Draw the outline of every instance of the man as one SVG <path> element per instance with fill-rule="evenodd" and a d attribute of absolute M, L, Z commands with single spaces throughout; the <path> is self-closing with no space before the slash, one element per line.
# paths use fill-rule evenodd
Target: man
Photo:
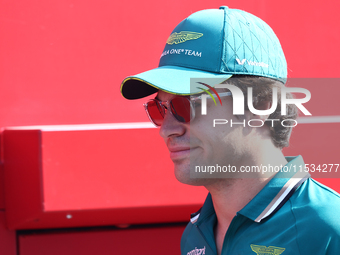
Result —
<path fill-rule="evenodd" d="M 123 81 L 121 89 L 122 95 L 128 99 L 138 99 L 157 92 L 156 97 L 145 104 L 145 108 L 150 119 L 155 125 L 160 127 L 160 134 L 167 146 L 174 165 L 176 178 L 181 182 L 192 185 L 203 185 L 208 189 L 209 194 L 201 210 L 193 215 L 182 236 L 181 245 L 181 254 L 340 254 L 340 198 L 338 194 L 309 178 L 301 156 L 285 158 L 280 150 L 288 145 L 292 126 L 296 123 L 297 109 L 293 104 L 281 109 L 281 93 L 285 98 L 290 96 L 284 85 L 287 77 L 286 61 L 278 39 L 270 27 L 260 19 L 243 11 L 221 6 L 219 9 L 205 10 L 192 14 L 175 28 L 169 38 L 162 54 L 158 68 L 127 78 Z M 245 96 L 244 105 L 240 105 L 234 102 L 240 102 L 241 94 Z M 203 94 L 210 94 L 211 98 Z"/>

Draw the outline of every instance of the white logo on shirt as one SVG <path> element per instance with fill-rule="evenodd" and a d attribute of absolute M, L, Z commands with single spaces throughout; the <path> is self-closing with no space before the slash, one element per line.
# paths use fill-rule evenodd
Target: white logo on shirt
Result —
<path fill-rule="evenodd" d="M 187 255 L 204 255 L 205 253 L 205 251 L 206 247 L 204 246 L 203 248 L 199 249 L 198 250 L 196 246 L 195 249 L 192 250 L 187 253 Z"/>

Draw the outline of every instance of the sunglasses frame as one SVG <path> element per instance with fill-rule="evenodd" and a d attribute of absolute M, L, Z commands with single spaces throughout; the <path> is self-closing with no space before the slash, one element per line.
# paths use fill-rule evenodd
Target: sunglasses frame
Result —
<path fill-rule="evenodd" d="M 189 100 L 188 96 L 177 96 L 173 98 L 170 100 L 162 101 L 155 99 L 151 99 L 145 103 L 143 105 L 149 119 L 156 127 L 160 127 L 162 125 L 157 125 L 154 121 L 150 115 L 148 108 L 148 104 L 151 102 L 155 102 L 159 107 L 159 110 L 162 110 L 161 115 L 163 116 L 163 120 L 166 113 L 165 109 L 166 110 L 169 111 L 175 118 L 178 121 L 182 123 L 190 123 L 195 117 L 195 104 L 196 100 L 202 99 L 202 94 L 198 96 L 195 96 L 191 95 Z M 185 99 L 189 101 L 190 107 L 190 119 L 188 122 L 184 122 L 178 119 L 174 113 L 172 112 L 171 101 L 178 97 L 182 97 L 187 98 Z M 222 92 L 224 93 L 219 93 L 218 96 L 215 94 L 211 94 L 210 97 L 206 97 L 212 99 L 211 95 L 215 98 L 219 97 L 232 96 L 231 92 Z M 209 94 L 204 94 L 207 95 Z"/>

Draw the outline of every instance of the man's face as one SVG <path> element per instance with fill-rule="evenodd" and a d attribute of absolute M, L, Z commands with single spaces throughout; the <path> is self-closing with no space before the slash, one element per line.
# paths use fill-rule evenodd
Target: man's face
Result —
<path fill-rule="evenodd" d="M 172 114 L 168 111 L 165 116 L 163 123 L 159 131 L 165 142 L 170 152 L 170 157 L 174 163 L 175 175 L 180 182 L 193 185 L 205 185 L 212 182 L 214 179 L 196 178 L 194 179 L 190 178 L 190 168 L 193 172 L 196 166 L 216 166 L 217 163 L 221 166 L 230 164 L 231 165 L 237 164 L 245 154 L 246 148 L 244 141 L 244 131 L 242 125 L 237 125 L 233 127 L 229 125 L 218 125 L 213 128 L 213 119 L 231 119 L 236 122 L 240 122 L 243 120 L 232 115 L 232 97 L 223 97 L 222 100 L 223 105 L 215 105 L 213 100 L 207 99 L 207 115 L 201 115 L 200 99 L 196 101 L 195 114 L 195 118 L 189 123 L 182 123 L 176 120 Z M 158 92 L 157 99 L 163 101 L 170 100 L 176 96 L 162 91 Z"/>

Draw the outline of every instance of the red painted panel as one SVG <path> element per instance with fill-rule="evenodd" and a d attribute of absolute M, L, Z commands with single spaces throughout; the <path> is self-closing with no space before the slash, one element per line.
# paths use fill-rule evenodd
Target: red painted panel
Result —
<path fill-rule="evenodd" d="M 0 254 L 3 255 L 15 255 L 17 254 L 16 247 L 16 235 L 15 231 L 11 230 L 8 230 L 6 226 L 5 216 L 5 212 L 4 211 L 0 211 Z"/>
<path fill-rule="evenodd" d="M 158 129 L 147 129 L 105 130 L 95 131 L 43 132 L 43 153 L 42 157 L 43 161 L 44 209 L 48 211 L 84 209 L 107 208 L 123 208 L 131 206 L 139 207 L 177 205 L 187 205 L 189 196 L 183 196 L 182 191 L 185 186 L 176 181 L 173 171 L 173 166 L 164 142 L 158 135 Z M 191 191 L 189 195 L 193 195 L 196 191 Z M 193 201 L 199 201 L 196 196 Z M 135 198 L 138 193 L 138 199 Z"/>
<path fill-rule="evenodd" d="M 37 221 L 38 219 L 37 215 L 41 213 L 43 200 L 42 201 L 41 180 L 41 159 L 39 156 L 41 153 L 41 148 L 40 144 L 41 140 L 41 134 L 39 130 L 30 130 L 26 132 L 20 131 L 15 133 L 9 132 L 3 135 L 4 166 L 5 174 L 5 202 L 7 223 L 12 222 L 12 219 L 23 218 L 32 221 Z"/>
<path fill-rule="evenodd" d="M 292 78 L 288 79 L 287 86 L 292 87 L 304 88 L 308 90 L 311 94 L 311 99 L 307 102 L 302 105 L 314 116 L 333 116 L 335 115 L 340 116 L 340 102 L 338 98 L 338 95 L 340 91 L 340 78 Z M 298 98 L 305 97 L 305 94 L 297 93 L 294 95 Z M 299 116 L 306 117 L 301 111 Z"/>
<path fill-rule="evenodd" d="M 122 254 L 126 255 L 145 254 L 162 254 L 167 255 L 180 254 L 180 241 L 181 235 L 185 226 L 166 226 L 164 227 L 155 227 L 131 229 L 109 230 L 102 230 L 71 232 L 61 232 L 37 234 L 23 234 L 19 235 L 19 245 L 20 255 L 61 255 L 72 255 L 76 254 L 89 255 L 98 254 L 103 255 Z"/>
<path fill-rule="evenodd" d="M 157 128 L 131 129 L 77 130 L 77 126 L 73 126 L 73 130 L 33 130 L 4 130 L 4 162 L 6 177 L 6 208 L 9 227 L 17 229 L 104 225 L 110 224 L 167 222 L 188 221 L 190 213 L 197 210 L 204 201 L 207 191 L 201 187 L 192 187 L 181 184 L 174 178 L 173 165 L 163 141 L 159 137 Z"/>
<path fill-rule="evenodd" d="M 159 1 L 155 0 L 139 1 L 74 0 L 42 1 L 2 1 L 0 3 L 0 81 L 0 127 L 17 125 L 104 123 L 139 121 L 148 121 L 141 104 L 145 100 L 129 101 L 122 99 L 119 92 L 120 83 L 124 77 L 156 67 L 165 42 L 175 25 L 191 13 L 202 9 L 219 7 L 226 4 L 233 8 L 243 9 L 259 16 L 271 25 L 280 39 L 288 61 L 289 77 L 339 77 L 338 66 L 340 38 L 338 31 L 338 13 L 340 1 L 308 1 L 285 1 L 284 3 L 270 0 L 253 1 L 245 0 L 232 0 L 226 1 L 216 0 L 178 1 Z"/>
<path fill-rule="evenodd" d="M 340 136 L 339 131 L 340 127 L 340 123 L 322 123 L 317 124 L 299 124 L 293 131 L 290 144 L 290 147 L 284 149 L 284 155 L 302 155 L 304 159 L 305 163 L 318 165 L 329 164 L 340 164 L 339 153 L 339 146 Z M 340 193 L 340 165 L 335 174 L 335 166 L 331 171 L 330 166 L 327 169 L 327 173 L 316 171 L 310 174 L 320 181 Z"/>
<path fill-rule="evenodd" d="M 5 201 L 4 190 L 5 192 L 4 183 L 4 170 L 2 161 L 0 159 L 0 209 L 4 209 L 5 207 Z"/>
<path fill-rule="evenodd" d="M 0 135 L 0 210 L 5 208 L 5 204 L 4 189 L 5 191 L 4 184 L 4 175 L 3 158 L 2 153 L 3 151 L 1 147 L 1 143 L 2 139 L 1 132 Z"/>

